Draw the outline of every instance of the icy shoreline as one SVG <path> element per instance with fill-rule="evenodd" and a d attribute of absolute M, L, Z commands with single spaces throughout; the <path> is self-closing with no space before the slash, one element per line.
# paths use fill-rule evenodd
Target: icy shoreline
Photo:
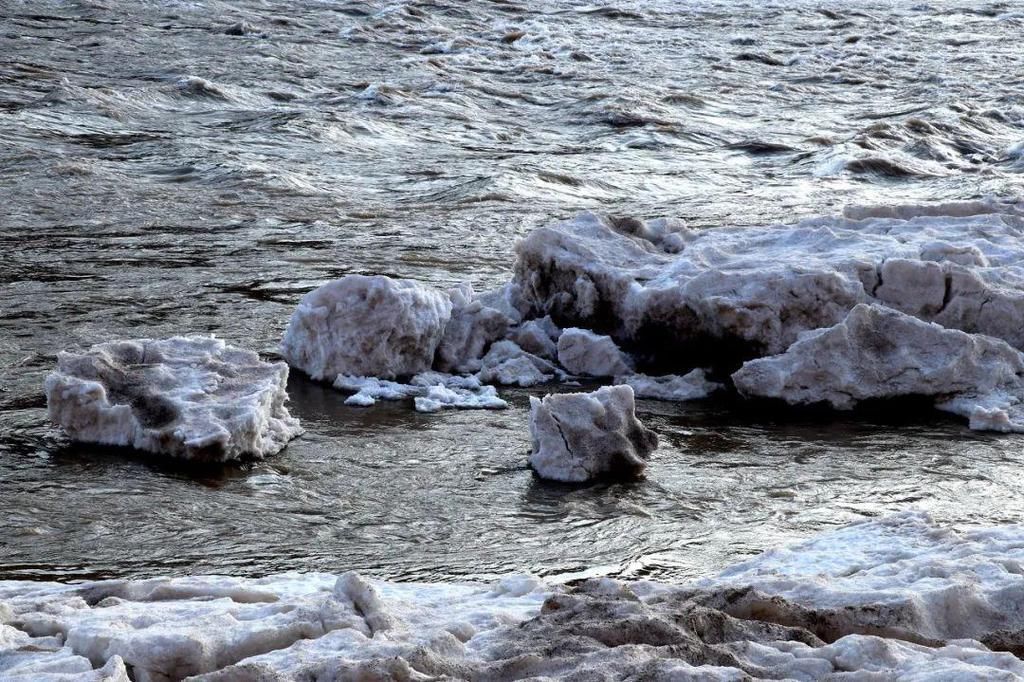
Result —
<path fill-rule="evenodd" d="M 712 577 L 678 585 L 594 579 L 570 586 L 546 584 L 529 576 L 509 576 L 491 585 L 408 584 L 373 581 L 355 574 L 284 574 L 255 579 L 208 576 L 68 584 L 20 581 L 0 582 L 0 678 L 8 680 L 144 680 L 228 680 L 277 679 L 368 680 L 617 679 L 642 674 L 653 680 L 830 679 L 862 672 L 856 679 L 949 679 L 950 674 L 972 679 L 1024 679 L 1024 663 L 1010 652 L 1024 653 L 1024 527 L 1015 525 L 959 533 L 940 527 L 924 514 L 908 512 L 832 530 L 789 548 L 770 551 Z"/>

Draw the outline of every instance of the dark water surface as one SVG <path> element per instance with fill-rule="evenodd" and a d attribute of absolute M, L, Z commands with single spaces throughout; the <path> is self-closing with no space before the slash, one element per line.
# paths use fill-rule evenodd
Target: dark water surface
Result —
<path fill-rule="evenodd" d="M 704 572 L 736 558 L 855 518 L 913 506 L 961 525 L 1019 520 L 1024 438 L 980 436 L 945 418 L 845 417 L 839 421 L 733 412 L 727 406 L 644 403 L 641 411 L 663 439 L 645 482 L 566 489 L 536 481 L 527 470 L 526 392 L 512 390 L 510 411 L 419 415 L 398 404 L 363 410 L 341 406 L 343 396 L 297 377 L 292 380 L 293 410 L 310 432 L 279 456 L 253 468 L 200 472 L 134 459 L 109 449 L 72 446 L 46 423 L 40 386 L 58 351 L 114 338 L 208 332 L 271 355 L 298 296 L 327 279 L 354 272 L 392 274 L 445 286 L 465 279 L 482 288 L 507 278 L 515 240 L 534 226 L 590 208 L 638 215 L 683 217 L 696 227 L 781 221 L 838 210 L 843 204 L 957 199 L 1020 193 L 1024 154 L 1024 11 L 1015 3 L 513 2 L 60 2 L 0 0 L 0 452 L 0 578 L 210 572 L 255 574 L 287 569 L 361 569 L 384 577 L 446 579 L 522 570 L 562 575 L 588 570 L 668 577 Z"/>

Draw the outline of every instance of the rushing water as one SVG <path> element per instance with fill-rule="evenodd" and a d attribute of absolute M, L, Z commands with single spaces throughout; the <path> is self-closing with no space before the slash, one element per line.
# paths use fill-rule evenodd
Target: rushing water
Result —
<path fill-rule="evenodd" d="M 1024 13 L 1013 3 L 768 3 L 484 1 L 328 2 L 159 2 L 0 0 L 0 515 L 0 578 L 357 568 L 384 577 L 446 579 L 521 570 L 562 575 L 591 571 L 662 577 L 689 575 L 850 519 L 913 506 L 960 525 L 1020 519 L 1022 438 L 974 436 L 953 420 L 873 414 L 835 419 L 736 412 L 726 405 L 643 403 L 640 410 L 663 439 L 646 481 L 571 489 L 539 482 L 527 469 L 526 391 L 510 391 L 510 411 L 419 415 L 398 404 L 363 410 L 341 406 L 343 396 L 296 376 L 291 382 L 293 409 L 309 434 L 255 468 L 194 472 L 103 448 L 74 446 L 46 424 L 40 384 L 59 351 L 114 338 L 208 331 L 271 356 L 297 297 L 322 281 L 354 271 L 405 276 L 444 286 L 464 279 L 485 287 L 506 279 L 516 238 L 535 226 L 589 208 L 646 216 L 673 215 L 697 227 L 787 221 L 853 204 L 1018 194 L 1024 165 L 1024 53 L 1018 48 Z"/>

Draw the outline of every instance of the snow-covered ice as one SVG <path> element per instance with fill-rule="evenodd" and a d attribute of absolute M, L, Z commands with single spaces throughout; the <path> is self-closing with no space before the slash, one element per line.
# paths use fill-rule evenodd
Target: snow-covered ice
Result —
<path fill-rule="evenodd" d="M 656 229 L 588 213 L 569 221 L 534 230 L 518 244 L 514 283 L 532 316 L 550 314 L 556 323 L 611 334 L 625 350 L 674 369 L 692 369 L 708 359 L 721 360 L 729 354 L 754 356 L 782 353 L 804 331 L 838 324 L 857 303 L 878 302 L 943 326 L 1000 338 L 1019 349 L 1024 347 L 1024 267 L 1024 217 L 995 201 L 953 205 L 905 207 L 894 213 L 859 209 L 850 213 L 864 220 L 823 217 L 785 226 L 725 227 L 696 231 L 680 226 L 671 233 L 677 243 L 667 249 L 663 239 L 650 239 Z"/>
<path fill-rule="evenodd" d="M 703 399 L 707 397 L 712 393 L 723 388 L 722 384 L 708 380 L 703 369 L 697 368 L 682 376 L 676 375 L 650 376 L 643 374 L 634 374 L 615 377 L 615 383 L 628 385 L 633 388 L 635 397 L 669 401 L 683 401 Z"/>
<path fill-rule="evenodd" d="M 330 282 L 304 295 L 292 315 L 282 341 L 281 352 L 288 363 L 318 380 L 332 380 L 339 375 L 370 376 L 389 379 L 416 374 L 431 369 L 435 354 L 452 314 L 452 302 L 447 294 L 411 280 L 397 280 L 382 276 L 349 275 Z"/>
<path fill-rule="evenodd" d="M 489 585 L 387 583 L 355 574 L 296 573 L 257 578 L 210 576 L 69 584 L 0 580 L 0 678 L 38 682 L 84 680 L 137 681 L 189 679 L 222 682 L 265 680 L 526 680 L 723 680 L 766 679 L 825 680 L 1024 680 L 1024 663 L 1011 652 L 1024 653 L 1024 527 L 1016 525 L 957 532 L 939 525 L 920 512 L 907 512 L 830 531 L 788 548 L 772 550 L 711 577 L 680 584 L 591 579 L 571 588 L 552 586 L 530 576 L 511 575 Z"/>
<path fill-rule="evenodd" d="M 807 332 L 782 355 L 749 361 L 731 377 L 737 389 L 744 395 L 779 398 L 795 404 L 826 402 L 838 409 L 848 409 L 864 399 L 906 396 L 933 396 L 939 408 L 970 418 L 970 427 L 1008 431 L 1024 431 L 1024 354 L 1000 339 L 943 328 L 877 304 L 856 306 L 843 321 L 833 327 Z"/>
<path fill-rule="evenodd" d="M 480 299 L 474 296 L 472 288 L 467 285 L 453 289 L 449 294 L 453 305 L 451 317 L 445 327 L 443 336 L 437 350 L 435 364 L 437 369 L 448 372 L 471 373 L 480 370 L 480 360 L 490 344 L 506 336 L 511 320 L 506 314 L 495 308 L 484 305 Z"/>
<path fill-rule="evenodd" d="M 534 447 L 528 462 L 541 477 L 566 482 L 581 482 L 608 475 L 635 476 L 644 470 L 647 459 L 657 446 L 657 436 L 636 418 L 633 390 L 628 386 L 603 387 L 592 393 L 568 393 L 548 395 L 541 399 L 531 396 L 530 429 Z"/>
<path fill-rule="evenodd" d="M 220 462 L 245 458 L 259 458 L 278 452 L 302 430 L 286 408 L 288 367 L 283 363 L 263 363 L 256 353 L 227 345 L 224 341 L 210 337 L 175 337 L 167 339 L 142 339 L 101 343 L 82 353 L 65 352 L 58 355 L 58 368 L 47 377 L 45 384 L 49 418 L 75 440 L 132 447 L 141 450 L 185 459 Z"/>
<path fill-rule="evenodd" d="M 333 383 L 334 388 L 355 392 L 344 401 L 347 405 L 365 407 L 372 406 L 379 400 L 400 400 L 412 398 L 417 412 L 436 412 L 446 408 L 477 409 L 503 409 L 507 407 L 507 402 L 498 397 L 495 387 L 482 385 L 476 377 L 455 376 L 431 371 L 416 375 L 406 384 L 370 377 L 339 375 Z"/>
<path fill-rule="evenodd" d="M 496 383 L 502 385 L 532 386 L 550 381 L 560 372 L 552 363 L 541 357 L 529 353 L 512 341 L 506 339 L 493 344 L 483 358 L 477 377 L 484 383 Z"/>

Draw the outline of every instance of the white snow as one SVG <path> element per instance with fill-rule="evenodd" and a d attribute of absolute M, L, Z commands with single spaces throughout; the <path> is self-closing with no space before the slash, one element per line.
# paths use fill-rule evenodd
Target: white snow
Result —
<path fill-rule="evenodd" d="M 615 383 L 628 385 L 633 388 L 635 397 L 669 401 L 683 401 L 703 399 L 707 397 L 712 393 L 723 388 L 722 384 L 710 381 L 706 377 L 704 369 L 697 368 L 682 376 L 676 375 L 650 376 L 643 374 L 634 374 L 615 377 Z"/>
<path fill-rule="evenodd" d="M 916 395 L 935 397 L 938 408 L 968 417 L 971 428 L 1024 432 L 1024 354 L 999 339 L 942 328 L 877 304 L 856 306 L 841 323 L 828 328 L 807 332 L 782 355 L 749 361 L 731 377 L 738 390 L 744 395 L 779 398 L 795 404 L 826 402 L 839 409 L 848 409 L 865 399 Z"/>
<path fill-rule="evenodd" d="M 283 363 L 263 363 L 256 353 L 229 346 L 223 341 L 212 337 L 175 337 L 161 340 L 143 339 L 97 344 L 84 353 L 59 353 L 57 369 L 45 381 L 49 418 L 75 440 L 130 447 L 154 453 L 193 460 L 224 461 L 250 457 L 257 458 L 276 453 L 303 430 L 285 407 L 288 367 Z"/>
<path fill-rule="evenodd" d="M 592 393 L 569 393 L 548 395 L 541 399 L 531 396 L 530 430 L 534 447 L 528 462 L 541 477 L 566 482 L 581 482 L 608 475 L 636 476 L 646 467 L 646 460 L 657 446 L 657 436 L 636 419 L 633 391 L 629 386 L 603 387 Z"/>
<path fill-rule="evenodd" d="M 332 379 L 338 375 L 371 376 L 388 379 L 411 375 L 431 369 L 435 354 L 452 314 L 452 302 L 447 294 L 410 280 L 397 280 L 382 276 L 349 275 L 319 287 L 303 296 L 288 325 L 281 346 L 282 355 L 290 365 L 302 370 L 317 380 Z"/>
<path fill-rule="evenodd" d="M 907 512 L 844 527 L 788 548 L 773 550 L 727 569 L 717 577 L 697 583 L 703 589 L 750 585 L 764 595 L 773 595 L 816 612 L 821 622 L 837 634 L 872 633 L 912 640 L 978 640 L 994 645 L 1024 646 L 1024 526 L 1009 525 L 960 533 L 941 527 L 921 512 Z"/>
<path fill-rule="evenodd" d="M 576 328 L 568 328 L 563 331 L 557 342 L 557 355 L 559 363 L 571 374 L 598 377 L 610 377 L 631 373 L 633 369 L 631 361 L 619 348 L 611 337 L 597 334 L 588 330 Z"/>

